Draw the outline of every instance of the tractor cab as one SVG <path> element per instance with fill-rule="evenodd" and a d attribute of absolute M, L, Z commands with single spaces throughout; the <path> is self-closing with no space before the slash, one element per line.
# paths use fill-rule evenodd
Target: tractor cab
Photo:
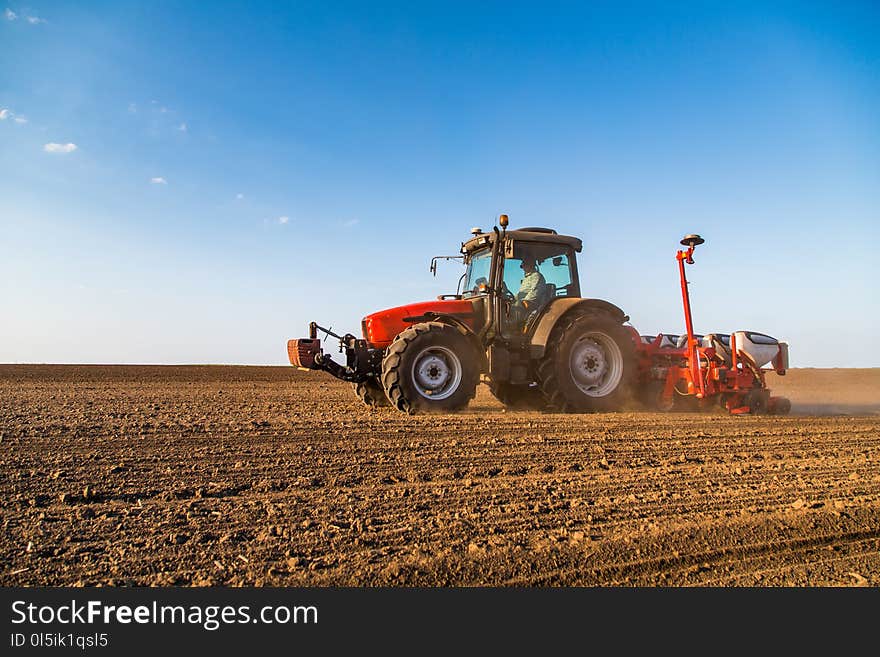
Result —
<path fill-rule="evenodd" d="M 475 229 L 473 238 L 463 243 L 461 249 L 466 267 L 459 294 L 462 299 L 487 297 L 488 302 L 483 306 L 492 316 L 485 318 L 485 324 L 496 327 L 494 333 L 507 340 L 524 341 L 534 332 L 543 313 L 556 299 L 581 297 L 575 254 L 583 248 L 579 238 L 561 235 L 549 228 L 531 227 L 506 231 L 505 218 L 502 214 L 502 230 L 484 234 Z"/>

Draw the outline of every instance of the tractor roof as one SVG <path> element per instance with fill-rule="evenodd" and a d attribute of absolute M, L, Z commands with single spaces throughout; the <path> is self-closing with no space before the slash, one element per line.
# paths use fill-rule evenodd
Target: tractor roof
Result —
<path fill-rule="evenodd" d="M 528 227 L 524 228 L 505 231 L 508 240 L 538 242 L 567 245 L 579 253 L 582 249 L 582 240 L 576 237 L 557 234 L 555 230 L 538 227 Z M 494 230 L 489 232 L 477 234 L 462 244 L 462 252 L 466 253 L 495 242 L 496 234 Z M 498 236 L 505 235 L 505 233 L 497 233 Z"/>

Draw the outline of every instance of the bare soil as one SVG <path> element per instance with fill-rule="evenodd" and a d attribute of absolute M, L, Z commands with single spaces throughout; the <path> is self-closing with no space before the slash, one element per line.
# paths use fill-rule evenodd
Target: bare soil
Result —
<path fill-rule="evenodd" d="M 483 385 L 467 412 L 454 415 L 407 417 L 389 409 L 371 410 L 359 404 L 349 385 L 289 367 L 188 367 L 0 365 L 0 557 L 0 585 L 441 586 L 880 586 L 880 370 L 793 370 L 784 378 L 769 375 L 775 393 L 791 397 L 794 412 L 787 417 L 643 412 L 573 415 L 504 410 Z"/>

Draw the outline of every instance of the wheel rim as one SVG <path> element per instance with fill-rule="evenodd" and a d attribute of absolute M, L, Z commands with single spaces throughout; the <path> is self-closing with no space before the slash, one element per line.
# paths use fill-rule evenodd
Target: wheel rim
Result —
<path fill-rule="evenodd" d="M 593 397 L 603 397 L 613 392 L 617 387 L 623 375 L 623 356 L 619 347 L 612 337 L 600 332 L 588 332 L 579 338 L 571 350 L 569 365 L 573 381 L 585 395 Z"/>
<path fill-rule="evenodd" d="M 462 365 L 457 355 L 448 348 L 440 346 L 434 346 L 423 349 L 414 359 L 412 376 L 416 389 L 421 396 L 430 400 L 442 400 L 451 396 L 458 389 L 462 379 Z"/>

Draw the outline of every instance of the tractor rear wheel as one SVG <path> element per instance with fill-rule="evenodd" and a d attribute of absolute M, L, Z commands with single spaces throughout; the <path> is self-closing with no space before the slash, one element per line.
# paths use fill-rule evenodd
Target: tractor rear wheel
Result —
<path fill-rule="evenodd" d="M 400 333 L 388 349 L 383 359 L 381 380 L 386 396 L 398 411 L 413 414 L 419 412 L 453 412 L 466 407 L 475 394 L 479 378 L 478 354 L 468 339 L 456 328 L 440 322 L 426 322 L 416 324 Z"/>
<path fill-rule="evenodd" d="M 371 407 L 378 407 L 389 406 L 390 402 L 387 397 L 383 389 L 377 380 L 371 378 L 363 382 L 352 384 L 355 393 L 366 406 Z"/>
<path fill-rule="evenodd" d="M 568 412 L 585 412 L 612 411 L 621 408 L 630 398 L 632 381 L 636 372 L 635 347 L 629 333 L 623 325 L 610 314 L 601 310 L 586 310 L 560 319 L 550 336 L 545 354 L 538 366 L 537 373 L 540 387 L 547 404 L 552 408 Z"/>
<path fill-rule="evenodd" d="M 505 382 L 493 382 L 488 383 L 491 392 L 501 403 L 510 408 L 533 410 L 542 410 L 546 409 L 546 403 L 539 387 L 526 385 L 516 385 Z"/>

